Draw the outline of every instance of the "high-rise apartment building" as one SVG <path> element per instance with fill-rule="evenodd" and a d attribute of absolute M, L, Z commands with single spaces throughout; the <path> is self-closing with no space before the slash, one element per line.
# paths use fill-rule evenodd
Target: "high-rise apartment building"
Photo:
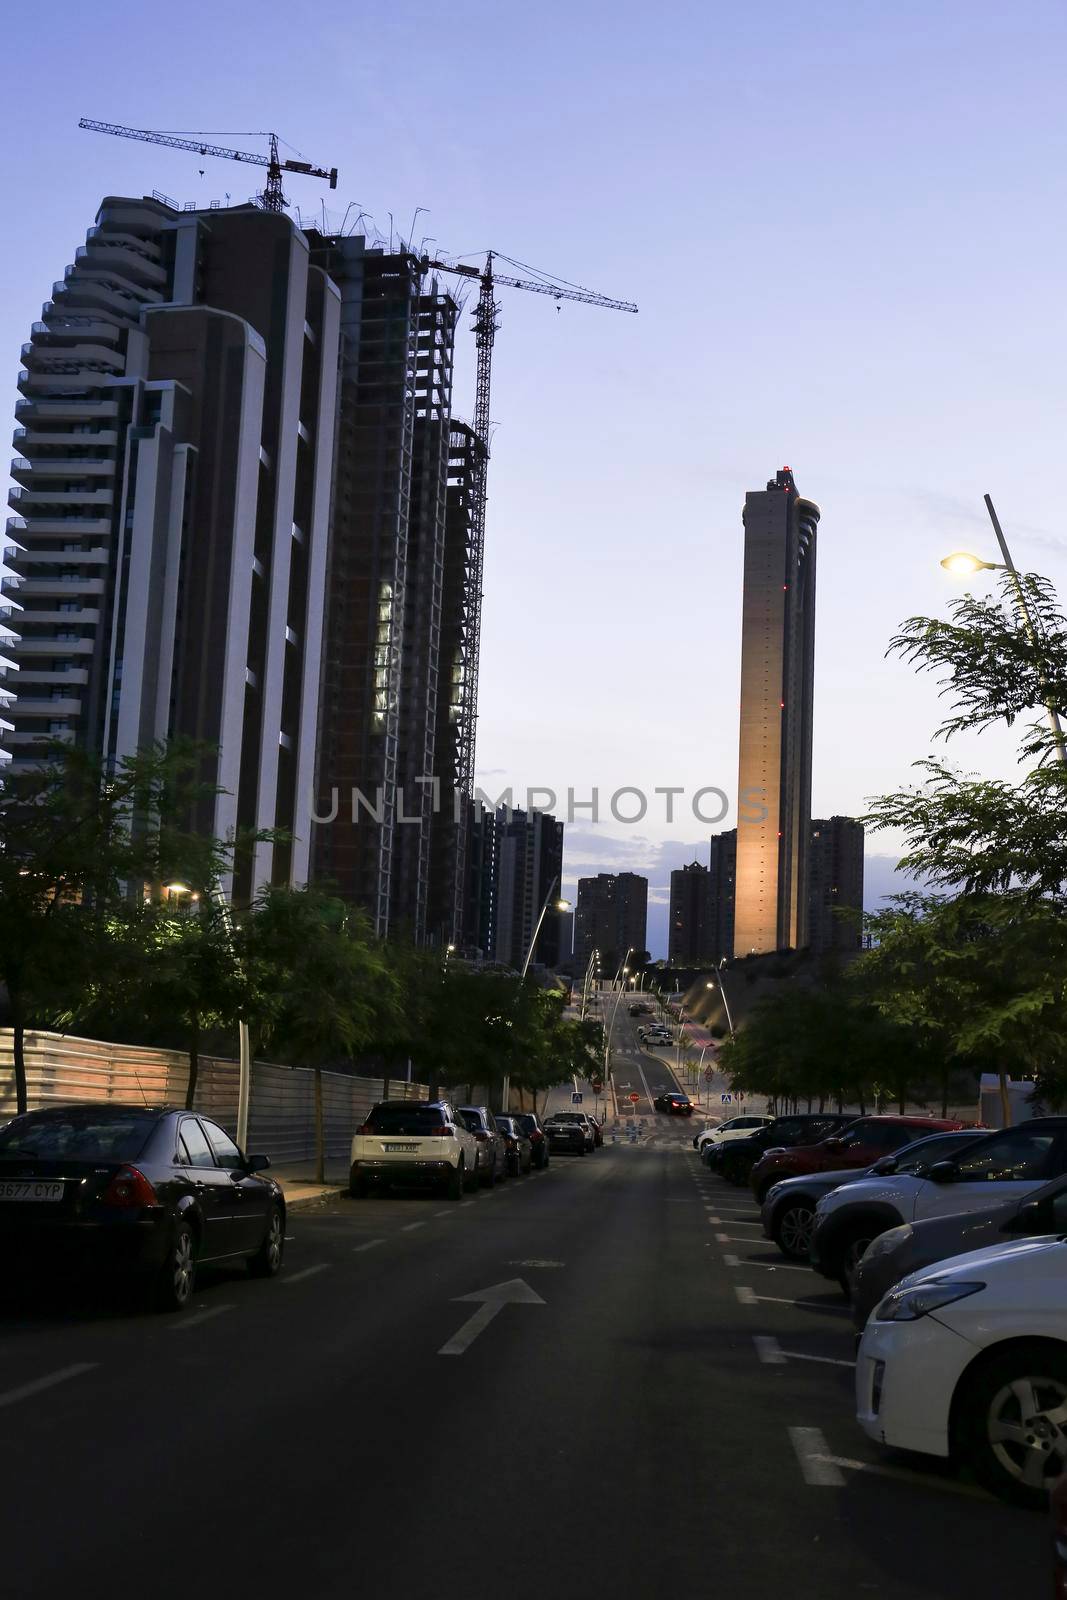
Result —
<path fill-rule="evenodd" d="M 497 812 L 495 894 L 493 925 L 493 952 L 496 960 L 521 970 L 531 945 L 543 905 L 548 897 L 558 898 L 562 873 L 564 824 L 546 813 L 502 810 Z M 559 914 L 550 902 L 533 951 L 533 960 L 549 968 L 559 964 Z"/>
<path fill-rule="evenodd" d="M 689 965 L 713 958 L 709 925 L 711 904 L 708 868 L 695 861 L 671 872 L 668 941 L 668 961 L 681 965 Z"/>
<path fill-rule="evenodd" d="M 708 928 L 711 955 L 716 962 L 732 958 L 734 946 L 735 910 L 737 857 L 737 830 L 729 830 L 711 836 L 709 843 L 709 895 Z"/>
<path fill-rule="evenodd" d="M 646 948 L 647 928 L 647 878 L 626 872 L 617 874 L 603 874 L 579 879 L 575 921 L 574 959 L 577 970 L 584 970 L 594 949 L 599 952 L 601 972 L 610 978 L 624 961 L 628 950 L 642 951 Z"/>
<path fill-rule="evenodd" d="M 816 532 L 820 514 L 817 505 L 799 496 L 789 467 L 781 469 L 763 490 L 745 495 L 738 818 L 734 955 L 801 947 L 807 943 L 807 852 L 809 844 L 814 665 Z"/>
<path fill-rule="evenodd" d="M 431 930 L 432 836 L 437 819 L 454 817 L 452 796 L 443 793 L 435 768 L 442 694 L 451 705 L 453 661 L 442 661 L 447 556 L 463 536 L 449 537 L 449 483 L 452 464 L 451 389 L 456 304 L 406 251 L 386 252 L 358 236 L 329 236 L 310 230 L 311 257 L 337 284 L 341 294 L 342 366 L 316 804 L 317 823 L 313 850 L 316 875 L 368 911 L 380 935 L 392 930 L 422 943 L 456 929 L 461 898 L 462 864 L 436 895 L 435 928 Z M 455 605 L 455 571 L 450 572 L 450 605 Z"/>
<path fill-rule="evenodd" d="M 808 901 L 809 945 L 812 952 L 820 954 L 830 950 L 853 951 L 862 948 L 862 918 L 864 885 L 864 826 L 858 820 L 842 816 L 812 820 L 808 878 Z"/>
<path fill-rule="evenodd" d="M 42 741 L 58 739 L 118 760 L 152 741 L 183 735 L 220 747 L 212 777 L 224 791 L 204 805 L 200 825 L 222 837 L 240 828 L 287 830 L 292 843 L 261 843 L 232 888 L 240 899 L 263 883 L 307 880 L 336 396 L 340 300 L 326 274 L 311 262 L 305 237 L 286 216 L 250 206 L 184 212 L 157 198 L 109 198 L 34 325 L 19 378 L 15 463 L 5 589 L 19 607 L 6 620 L 18 636 L 3 648 L 19 667 L 4 743 L 16 774 L 39 758 Z"/>

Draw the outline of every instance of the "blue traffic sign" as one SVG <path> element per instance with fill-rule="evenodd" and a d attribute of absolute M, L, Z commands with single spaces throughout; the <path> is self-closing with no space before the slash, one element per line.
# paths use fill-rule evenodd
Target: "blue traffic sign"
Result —
<path fill-rule="evenodd" d="M 578 1105 L 582 1103 L 583 1099 L 583 1092 L 572 1092 L 572 1104 Z"/>

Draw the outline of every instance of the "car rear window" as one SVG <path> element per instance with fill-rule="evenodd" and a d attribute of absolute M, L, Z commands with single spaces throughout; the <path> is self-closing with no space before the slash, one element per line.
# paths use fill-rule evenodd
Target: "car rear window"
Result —
<path fill-rule="evenodd" d="M 536 1117 L 530 1114 L 518 1115 L 514 1119 L 525 1132 L 529 1133 L 536 1130 L 537 1124 Z"/>
<path fill-rule="evenodd" d="M 371 1112 L 366 1125 L 370 1131 L 380 1133 L 418 1135 L 440 1127 L 445 1120 L 440 1108 L 416 1104 L 408 1106 L 378 1106 Z"/>
<path fill-rule="evenodd" d="M 43 1159 L 66 1159 L 90 1161 L 131 1161 L 139 1155 L 158 1121 L 156 1114 L 117 1116 L 103 1108 L 99 1111 L 62 1113 L 51 1111 L 39 1114 L 33 1113 L 17 1118 L 0 1131 L 0 1159 L 28 1154 Z"/>

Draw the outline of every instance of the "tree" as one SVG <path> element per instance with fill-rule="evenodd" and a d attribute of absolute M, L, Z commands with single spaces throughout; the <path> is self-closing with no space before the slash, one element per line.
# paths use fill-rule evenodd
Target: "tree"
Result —
<path fill-rule="evenodd" d="M 326 1066 L 353 1058 L 394 1028 L 400 988 L 386 960 L 386 947 L 376 940 L 363 913 L 314 888 L 293 890 L 271 886 L 262 890 L 240 932 L 240 959 L 261 1040 L 298 1065 L 311 1068 L 315 1077 L 316 1181 L 325 1182 L 325 1149 L 322 1070 Z"/>

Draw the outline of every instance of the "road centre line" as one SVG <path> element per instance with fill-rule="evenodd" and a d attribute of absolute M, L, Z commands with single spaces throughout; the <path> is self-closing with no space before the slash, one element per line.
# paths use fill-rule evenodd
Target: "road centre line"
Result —
<path fill-rule="evenodd" d="M 788 1432 L 805 1482 L 812 1486 L 829 1487 L 844 1487 L 846 1481 L 842 1473 L 830 1456 L 827 1441 L 819 1428 L 789 1427 Z"/>
<path fill-rule="evenodd" d="M 279 1281 L 291 1285 L 303 1281 L 310 1277 L 329 1270 L 331 1263 L 320 1263 L 307 1267 L 292 1275 L 286 1275 Z"/>
<path fill-rule="evenodd" d="M 205 1309 L 199 1312 L 183 1317 L 168 1324 L 168 1332 L 181 1331 L 201 1324 L 233 1309 L 234 1305 L 230 1302 Z"/>
<path fill-rule="evenodd" d="M 0 1408 L 9 1406 L 94 1369 L 99 1363 L 76 1363 L 13 1389 L 0 1394 Z"/>
<path fill-rule="evenodd" d="M 386 1241 L 382 1238 L 377 1238 L 368 1241 L 358 1246 L 354 1247 L 353 1253 L 362 1253 L 383 1245 Z"/>

